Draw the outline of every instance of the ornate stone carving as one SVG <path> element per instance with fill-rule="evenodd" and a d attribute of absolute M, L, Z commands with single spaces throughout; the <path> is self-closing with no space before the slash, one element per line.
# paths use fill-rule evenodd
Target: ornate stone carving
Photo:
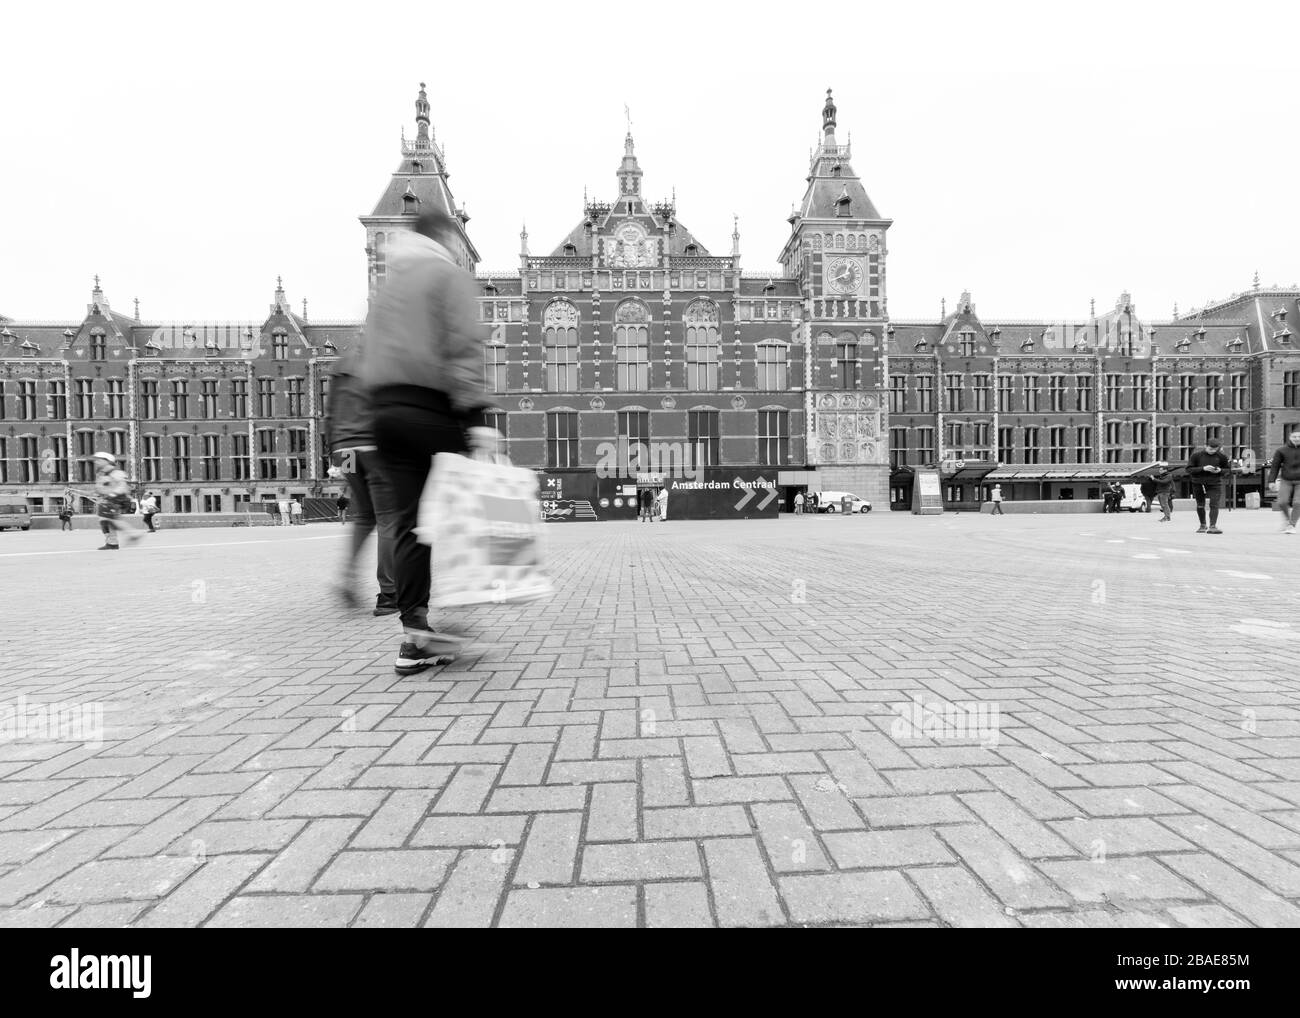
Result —
<path fill-rule="evenodd" d="M 589 406 L 592 410 L 599 411 L 603 410 L 606 405 L 605 400 L 599 395 L 591 398 Z"/>
<path fill-rule="evenodd" d="M 524 397 L 519 400 L 519 410 L 527 412 L 534 410 L 535 403 L 533 399 L 529 397 Z"/>
<path fill-rule="evenodd" d="M 737 395 L 732 398 L 731 403 L 732 408 L 736 410 L 743 409 L 746 405 L 746 401 L 743 396 Z"/>
<path fill-rule="evenodd" d="M 578 323 L 578 312 L 576 306 L 567 300 L 559 299 L 551 302 L 545 310 L 543 322 L 544 327 L 555 327 L 559 328 L 576 327 Z"/>
<path fill-rule="evenodd" d="M 661 407 L 666 410 L 670 410 L 675 408 L 676 404 L 675 398 L 670 395 L 666 395 L 661 400 Z"/>

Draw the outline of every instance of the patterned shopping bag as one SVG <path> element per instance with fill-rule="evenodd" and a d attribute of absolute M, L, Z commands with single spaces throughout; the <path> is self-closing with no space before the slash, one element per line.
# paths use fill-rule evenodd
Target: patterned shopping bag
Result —
<path fill-rule="evenodd" d="M 434 457 L 432 470 L 421 500 L 416 531 L 420 542 L 431 545 L 432 606 L 445 607 L 487 602 L 526 601 L 551 595 L 554 589 L 542 566 L 542 530 L 537 476 L 530 470 L 514 467 L 502 457 L 492 461 L 442 452 Z"/>

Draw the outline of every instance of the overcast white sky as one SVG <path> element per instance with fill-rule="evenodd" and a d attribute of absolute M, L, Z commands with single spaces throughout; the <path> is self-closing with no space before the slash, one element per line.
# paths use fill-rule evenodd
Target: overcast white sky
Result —
<path fill-rule="evenodd" d="M 733 213 L 739 215 L 744 269 L 774 267 L 817 138 L 825 88 L 834 87 L 842 142 L 851 131 L 855 166 L 882 215 L 889 217 L 889 300 L 894 319 L 932 318 L 966 288 L 986 318 L 1085 316 L 1091 296 L 1105 309 L 1127 287 L 1142 317 L 1162 317 L 1247 288 L 1256 269 L 1265 285 L 1300 281 L 1297 185 L 1300 180 L 1300 96 L 1293 59 L 1300 18 L 1293 3 L 973 3 L 484 3 L 227 3 L 201 6 L 127 1 L 7 8 L 0 108 L 0 313 L 23 319 L 79 319 L 97 272 L 113 305 L 127 311 L 137 295 L 146 320 L 261 319 L 280 273 L 296 308 L 306 295 L 311 319 L 360 318 L 365 308 L 364 234 L 356 216 L 369 212 L 398 162 L 400 129 L 413 136 L 417 82 L 427 81 L 436 138 L 447 147 L 452 185 L 486 269 L 517 269 L 520 223 L 526 219 L 533 253 L 548 253 L 580 219 L 584 184 L 594 197 L 613 197 L 629 104 L 647 198 L 677 194 L 679 218 L 715 253 L 728 253 Z"/>

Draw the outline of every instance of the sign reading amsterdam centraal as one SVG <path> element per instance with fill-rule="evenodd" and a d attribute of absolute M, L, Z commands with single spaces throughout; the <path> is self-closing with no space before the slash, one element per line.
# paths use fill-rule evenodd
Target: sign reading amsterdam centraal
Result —
<path fill-rule="evenodd" d="M 637 483 L 664 488 L 668 493 L 667 520 L 777 518 L 780 502 L 776 469 L 734 468 L 698 468 L 689 478 L 664 475 L 635 475 Z M 603 478 L 584 471 L 550 471 L 539 473 L 542 519 L 547 522 L 576 522 L 602 520 L 629 520 L 637 517 L 636 485 L 623 478 Z"/>

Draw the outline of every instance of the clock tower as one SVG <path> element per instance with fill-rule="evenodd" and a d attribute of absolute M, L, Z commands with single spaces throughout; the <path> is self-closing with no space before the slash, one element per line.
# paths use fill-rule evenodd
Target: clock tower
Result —
<path fill-rule="evenodd" d="M 848 490 L 880 504 L 888 504 L 888 426 L 885 397 L 887 378 L 884 347 L 888 318 L 886 294 L 886 233 L 892 222 L 880 216 L 851 164 L 851 146 L 836 141 L 837 107 L 828 88 L 822 114 L 822 137 L 812 156 L 805 194 L 797 210 L 790 215 L 791 234 L 778 258 L 787 277 L 797 280 L 804 300 L 803 341 L 807 385 L 806 406 L 808 461 L 819 470 L 824 490 Z"/>

